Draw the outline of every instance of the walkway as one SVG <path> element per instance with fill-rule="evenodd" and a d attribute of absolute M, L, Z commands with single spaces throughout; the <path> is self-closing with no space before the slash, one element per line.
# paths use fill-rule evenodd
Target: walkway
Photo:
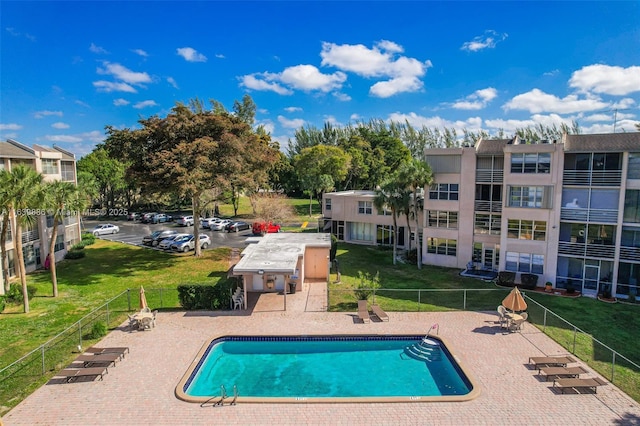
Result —
<path fill-rule="evenodd" d="M 155 330 L 130 333 L 123 329 L 114 330 L 101 342 L 100 346 L 130 346 L 130 354 L 106 375 L 103 381 L 66 384 L 48 384 L 41 387 L 3 418 L 5 425 L 120 425 L 127 424 L 188 425 L 220 424 L 231 425 L 317 425 L 417 425 L 430 424 L 461 425 L 494 424 L 543 425 L 556 424 L 569 425 L 640 424 L 640 405 L 612 385 L 601 387 L 596 394 L 557 394 L 549 383 L 541 381 L 526 365 L 530 356 L 565 354 L 565 350 L 528 323 L 522 333 L 502 334 L 494 313 L 461 312 L 435 313 L 389 313 L 390 322 L 357 323 L 354 313 L 336 313 L 296 310 L 282 310 L 282 306 L 267 306 L 279 299 L 259 297 L 253 311 L 201 312 L 160 312 Z M 434 322 L 439 324 L 439 335 L 446 339 L 452 351 L 471 373 L 481 389 L 481 395 L 473 401 L 453 403 L 325 404 L 242 404 L 220 407 L 203 407 L 178 400 L 174 395 L 175 387 L 204 343 L 214 336 L 229 334 L 365 334 L 424 333 Z M 302 292 L 287 296 L 288 306 L 304 306 L 312 296 L 312 292 Z M 363 381 L 370 380 L 376 376 L 373 370 Z"/>

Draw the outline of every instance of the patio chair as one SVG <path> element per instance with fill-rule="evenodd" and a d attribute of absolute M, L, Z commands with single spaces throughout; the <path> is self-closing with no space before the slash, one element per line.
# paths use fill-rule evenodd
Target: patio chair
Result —
<path fill-rule="evenodd" d="M 151 329 L 152 325 L 153 319 L 152 317 L 144 317 L 139 321 L 138 330 L 142 330 L 143 331 L 149 329 Z"/>
<path fill-rule="evenodd" d="M 497 307 L 497 311 L 499 316 L 499 320 L 500 326 L 505 329 L 508 325 L 508 320 L 506 316 L 506 309 L 504 306 L 500 305 Z"/>
<path fill-rule="evenodd" d="M 131 316 L 132 315 L 127 314 L 129 321 L 129 330 L 137 329 L 138 327 L 138 320 Z"/>
<path fill-rule="evenodd" d="M 573 363 L 577 361 L 574 358 L 568 355 L 563 356 L 545 357 L 529 357 L 529 364 L 532 365 L 535 369 L 539 370 L 544 367 L 550 367 L 557 366 L 566 367 L 568 363 Z"/>
<path fill-rule="evenodd" d="M 382 321 L 385 322 L 385 321 L 389 321 L 389 317 L 388 315 L 379 305 L 373 304 L 372 306 L 372 310 L 375 315 Z"/>
<path fill-rule="evenodd" d="M 152 312 L 150 311 L 152 310 L 148 307 L 145 307 L 141 309 L 141 312 L 148 313 Z"/>
<path fill-rule="evenodd" d="M 580 366 L 574 367 L 547 367 L 539 369 L 538 375 L 545 374 L 547 382 L 551 379 L 570 378 L 579 378 L 579 375 L 587 373 L 587 370 Z"/>
<path fill-rule="evenodd" d="M 125 354 L 129 352 L 129 347 L 98 347 L 92 346 L 84 350 L 84 352 L 95 354 L 119 354 L 121 358 L 124 358 Z"/>
<path fill-rule="evenodd" d="M 528 318 L 528 313 L 526 312 L 522 312 L 520 315 L 523 319 L 525 322 Z"/>
<path fill-rule="evenodd" d="M 58 372 L 55 376 L 65 377 L 66 383 L 70 383 L 76 379 L 82 377 L 95 376 L 99 378 L 99 380 L 103 380 L 103 375 L 108 373 L 108 367 L 93 367 L 91 368 L 70 368 L 64 369 Z"/>
<path fill-rule="evenodd" d="M 523 318 L 517 318 L 519 319 L 514 319 L 510 321 L 509 326 L 509 331 L 513 332 L 520 331 L 521 331 L 522 327 L 522 325 L 525 321 L 525 319 Z"/>
<path fill-rule="evenodd" d="M 77 361 L 82 362 L 84 368 L 91 367 L 98 363 L 101 364 L 107 364 L 109 367 L 112 363 L 114 367 L 116 362 L 121 359 L 121 355 L 116 353 L 109 353 L 107 354 L 102 354 L 80 355 L 75 358 L 74 362 Z"/>
<path fill-rule="evenodd" d="M 367 306 L 367 300 L 358 300 L 358 318 L 364 323 L 369 323 L 370 321 L 370 317 Z"/>
<path fill-rule="evenodd" d="M 157 314 L 158 314 L 158 310 L 155 310 L 151 313 L 153 314 L 152 319 L 152 327 L 154 327 L 155 329 Z"/>
<path fill-rule="evenodd" d="M 563 394 L 567 389 L 571 389 L 577 392 L 584 389 L 593 390 L 594 393 L 597 393 L 597 387 L 602 386 L 607 384 L 605 381 L 597 377 L 592 378 L 572 378 L 558 379 L 554 380 L 553 388 L 559 388 Z"/>

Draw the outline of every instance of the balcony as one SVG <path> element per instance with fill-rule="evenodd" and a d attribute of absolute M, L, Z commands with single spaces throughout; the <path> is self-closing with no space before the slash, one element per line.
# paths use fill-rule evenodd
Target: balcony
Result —
<path fill-rule="evenodd" d="M 618 213 L 618 209 L 597 209 L 575 208 L 563 208 L 561 210 L 561 220 L 585 222 L 613 223 L 617 223 Z"/>
<path fill-rule="evenodd" d="M 591 257 L 611 259 L 615 258 L 615 246 L 611 245 L 596 244 L 590 243 L 589 244 L 583 243 L 560 241 L 558 244 L 558 253 L 564 255 L 580 257 Z"/>
<path fill-rule="evenodd" d="M 637 261 L 640 259 L 640 247 L 620 247 L 620 251 L 619 258 L 620 260 Z"/>
<path fill-rule="evenodd" d="M 617 187 L 621 186 L 622 170 L 613 170 L 609 171 L 597 170 L 592 171 L 586 170 L 564 170 L 563 175 L 563 185 L 592 186 L 610 186 Z"/>
<path fill-rule="evenodd" d="M 480 169 L 476 171 L 476 182 L 481 183 L 503 183 L 504 170 L 484 169 Z"/>
<path fill-rule="evenodd" d="M 493 212 L 498 213 L 502 212 L 502 201 L 492 201 L 476 200 L 474 204 L 474 210 L 478 212 Z"/>

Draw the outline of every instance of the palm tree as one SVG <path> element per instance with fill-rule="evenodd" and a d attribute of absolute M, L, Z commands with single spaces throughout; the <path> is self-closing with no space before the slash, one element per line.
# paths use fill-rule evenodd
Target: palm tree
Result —
<path fill-rule="evenodd" d="M 393 216 L 393 264 L 396 265 L 397 257 L 397 238 L 398 234 L 397 219 L 399 215 L 403 212 L 403 206 L 408 198 L 408 193 L 398 186 L 397 175 L 393 175 L 393 176 L 381 184 L 381 186 L 375 190 L 374 206 L 379 210 L 386 208 L 390 208 Z"/>
<path fill-rule="evenodd" d="M 48 256 L 52 282 L 53 297 L 57 297 L 58 293 L 55 254 L 55 246 L 58 234 L 58 228 L 66 216 L 76 214 L 86 207 L 85 199 L 81 194 L 77 186 L 70 182 L 55 181 L 45 184 L 44 188 L 45 192 L 47 209 L 52 211 L 53 215 L 53 228 L 51 237 L 49 243 L 49 252 Z"/>
<path fill-rule="evenodd" d="M 416 226 L 416 237 L 417 261 L 418 269 L 422 269 L 422 259 L 421 246 L 419 238 L 419 233 L 420 225 L 418 221 L 418 209 L 423 208 L 423 203 L 420 203 L 420 198 L 423 197 L 422 192 L 426 186 L 430 186 L 433 181 L 433 176 L 430 167 L 424 162 L 420 160 L 414 159 L 409 162 L 402 165 L 398 171 L 398 177 L 403 187 L 411 191 L 412 195 L 411 206 L 412 204 L 412 214 L 414 218 Z"/>
<path fill-rule="evenodd" d="M 0 225 L 0 259 L 2 267 L 2 279 L 4 286 L 5 294 L 10 290 L 9 277 L 9 268 L 8 257 L 6 249 L 6 243 L 8 234 L 10 230 L 9 217 L 9 203 L 11 187 L 9 183 L 10 179 L 10 173 L 6 170 L 0 170 L 0 215 L 3 217 Z"/>
<path fill-rule="evenodd" d="M 4 183 L 9 185 L 8 211 L 14 213 L 16 219 L 14 236 L 17 265 L 22 287 L 24 310 L 25 314 L 29 312 L 29 304 L 26 279 L 26 273 L 22 242 L 22 232 L 23 226 L 35 223 L 38 216 L 30 213 L 34 210 L 43 205 L 42 175 L 34 170 L 35 169 L 25 165 L 19 165 L 11 169 L 9 181 Z"/>

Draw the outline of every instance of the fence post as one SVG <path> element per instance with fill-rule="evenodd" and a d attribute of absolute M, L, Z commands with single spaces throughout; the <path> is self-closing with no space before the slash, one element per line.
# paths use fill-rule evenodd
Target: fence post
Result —
<path fill-rule="evenodd" d="M 421 290 L 418 290 L 418 312 L 420 312 L 421 306 Z"/>
<path fill-rule="evenodd" d="M 82 347 L 82 328 L 81 321 L 82 321 L 81 318 L 78 322 L 79 346 Z"/>
<path fill-rule="evenodd" d="M 543 333 L 547 332 L 546 331 L 547 313 L 548 311 L 545 306 L 543 318 Z"/>
<path fill-rule="evenodd" d="M 467 293 L 467 289 L 464 289 L 463 296 L 463 310 L 466 310 L 466 305 Z"/>
<path fill-rule="evenodd" d="M 107 302 L 106 307 L 106 320 L 107 328 L 109 328 L 110 320 L 109 305 Z"/>
<path fill-rule="evenodd" d="M 573 348 L 572 353 L 575 354 L 576 348 L 577 329 L 574 325 L 574 333 L 573 344 Z"/>
<path fill-rule="evenodd" d="M 128 308 L 128 312 L 131 312 L 131 302 L 130 289 L 127 289 L 127 294 Z"/>
<path fill-rule="evenodd" d="M 615 364 L 616 353 L 615 351 L 612 351 L 613 355 L 612 360 L 611 379 L 611 383 L 614 383 Z"/>
<path fill-rule="evenodd" d="M 42 350 L 41 349 L 42 356 L 42 375 L 46 374 L 45 373 L 45 345 L 43 345 L 41 346 Z"/>
<path fill-rule="evenodd" d="M 160 308 L 161 308 L 165 307 L 163 305 L 163 290 L 164 289 L 160 288 Z"/>

